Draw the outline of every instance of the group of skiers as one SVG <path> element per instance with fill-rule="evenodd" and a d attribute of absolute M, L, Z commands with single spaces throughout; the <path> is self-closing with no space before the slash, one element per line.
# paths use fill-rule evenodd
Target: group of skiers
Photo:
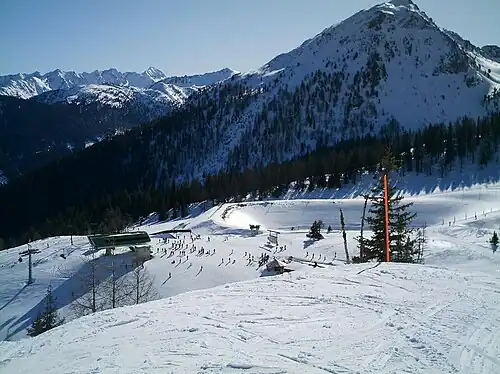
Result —
<path fill-rule="evenodd" d="M 323 262 L 327 261 L 327 259 L 326 255 L 323 255 L 319 254 L 317 258 L 316 257 L 317 261 L 323 261 Z M 312 253 L 311 260 L 314 260 L 315 258 L 315 253 Z M 306 253 L 305 257 L 307 258 L 309 257 L 309 253 L 307 250 Z M 332 261 L 335 260 L 336 256 L 336 252 L 335 255 Z"/>
<path fill-rule="evenodd" d="M 178 238 L 180 237 L 159 239 L 159 243 L 163 242 L 165 246 L 161 246 L 156 249 L 156 253 L 163 253 L 164 257 L 168 253 L 168 259 L 177 255 L 178 259 L 172 259 L 171 264 L 177 266 L 188 261 L 189 259 L 189 254 L 196 253 L 196 257 L 207 256 L 214 256 L 216 252 L 215 248 L 211 249 L 207 249 L 202 246 L 198 247 L 194 242 L 201 239 L 200 235 L 192 235 L 189 237 Z M 228 259 L 221 258 L 221 262 L 219 266 L 223 264 L 230 265 L 236 263 L 236 259 L 230 257 L 234 254 L 234 249 L 232 249 Z M 254 257 L 248 253 L 249 264 L 254 261 Z M 167 279 L 171 279 L 173 274 L 169 271 Z M 198 274 L 203 271 L 203 266 L 200 267 Z M 206 242 L 210 242 L 210 236 L 207 236 Z M 245 252 L 245 257 L 247 257 L 247 252 Z M 192 266 L 190 262 L 188 268 Z M 189 243 L 187 239 L 191 239 Z M 170 244 L 169 248 L 166 246 Z"/>

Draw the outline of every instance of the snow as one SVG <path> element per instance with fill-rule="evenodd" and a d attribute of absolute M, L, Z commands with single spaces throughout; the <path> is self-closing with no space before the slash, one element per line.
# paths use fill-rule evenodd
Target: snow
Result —
<path fill-rule="evenodd" d="M 164 78 L 161 82 L 165 84 L 173 84 L 185 88 L 210 86 L 217 83 L 222 82 L 230 78 L 234 75 L 240 73 L 231 69 L 226 68 L 216 71 L 202 74 L 194 75 L 177 76 Z"/>
<path fill-rule="evenodd" d="M 8 183 L 8 179 L 7 178 L 3 172 L 4 171 L 0 170 L 0 185 L 3 184 L 4 184 Z"/>
<path fill-rule="evenodd" d="M 382 264 L 372 269 L 374 264 L 346 265 L 338 218 L 339 208 L 344 210 L 350 254 L 356 255 L 354 237 L 358 235 L 363 202 L 351 189 L 329 193 L 331 197 L 342 196 L 347 198 L 324 198 L 311 192 L 302 194 L 305 198 L 222 204 L 206 210 L 203 204 L 192 207 L 191 217 L 164 222 L 157 222 L 157 215 L 152 214 L 131 230 L 145 230 L 151 234 L 167 229 L 186 228 L 201 236 L 194 244 L 216 254 L 202 255 L 188 253 L 189 258 L 170 255 L 170 243 L 183 240 L 170 239 L 167 245 L 152 235 L 153 259 L 145 263 L 146 270 L 154 277 L 154 285 L 163 299 L 137 306 L 120 308 L 73 320 L 70 309 L 76 273 L 90 254 L 88 240 L 84 237 L 60 237 L 44 239 L 32 244 L 43 252 L 34 256 L 34 284 L 26 286 L 27 261 L 18 262 L 19 253 L 27 246 L 0 251 L 0 279 L 4 285 L 0 297 L 0 336 L 11 341 L 0 342 L 0 372 L 17 373 L 49 372 L 54 373 L 122 372 L 126 373 L 183 372 L 230 372 L 236 370 L 264 373 L 290 372 L 391 373 L 395 372 L 428 373 L 498 373 L 500 369 L 499 303 L 500 257 L 490 249 L 488 241 L 493 231 L 500 228 L 499 183 L 475 184 L 447 180 L 422 194 L 420 187 L 406 188 L 406 201 L 414 202 L 413 208 L 418 214 L 415 226 L 425 226 L 428 239 L 424 265 Z M 38 310 L 48 284 L 52 285 L 62 315 L 67 317 L 69 322 L 36 338 L 25 339 L 25 329 Z M 269 278 L 254 262 L 249 265 L 245 252 L 257 257 L 263 252 L 287 263 L 291 255 L 294 259 L 288 266 L 293 272 Z M 318 243 L 308 240 L 305 235 L 312 222 L 320 218 L 334 230 Z M 286 250 L 264 249 L 267 239 L 266 228 L 280 231 L 279 242 Z M 261 224 L 261 233 L 255 236 L 250 233 L 249 224 Z M 360 181 L 358 195 L 371 184 L 367 178 Z M 320 266 L 315 269 L 310 266 L 315 259 Z M 129 254 L 125 248 L 121 256 L 126 259 Z M 403 179 L 415 183 L 410 174 Z M 420 175 L 422 185 L 428 180 Z"/>
<path fill-rule="evenodd" d="M 172 105 L 183 104 L 189 95 L 208 85 L 215 84 L 228 78 L 236 72 L 228 69 L 198 75 L 179 77 L 167 77 L 161 70 L 151 67 L 141 73 L 131 72 L 122 73 L 113 68 L 107 70 L 88 73 L 65 72 L 58 69 L 43 75 L 37 73 L 0 76 L 0 95 L 6 95 L 26 99 L 34 97 L 39 101 L 50 104 L 59 103 L 86 103 L 97 102 L 121 109 L 128 102 L 133 100 L 146 105 L 155 118 L 166 114 Z"/>
<path fill-rule="evenodd" d="M 0 358 L 3 372 L 14 373 L 48 372 L 53 373 L 115 372 L 126 373 L 158 373 L 233 372 L 236 368 L 256 373 L 318 372 L 347 373 L 392 373 L 396 372 L 429 373 L 457 372 L 466 373 L 497 373 L 500 368 L 498 322 L 497 318 L 499 295 L 495 285 L 500 276 L 425 267 L 383 264 L 373 270 L 364 265 L 311 270 L 223 286 L 206 291 L 198 291 L 134 307 L 126 307 L 79 319 L 36 338 L 15 343 L 1 342 Z"/>

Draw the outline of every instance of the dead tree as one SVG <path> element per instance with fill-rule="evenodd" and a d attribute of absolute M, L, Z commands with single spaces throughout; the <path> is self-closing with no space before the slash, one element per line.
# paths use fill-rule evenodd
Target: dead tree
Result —
<path fill-rule="evenodd" d="M 73 294 L 76 297 L 73 302 L 72 307 L 73 310 L 78 317 L 93 313 L 103 309 L 103 303 L 100 296 L 101 286 L 101 278 L 103 275 L 95 255 L 95 251 L 92 251 L 92 258 L 89 260 L 84 259 L 84 264 L 75 275 L 79 282 L 77 287 Z"/>
<path fill-rule="evenodd" d="M 364 203 L 363 213 L 361 221 L 360 234 L 359 242 L 360 256 L 359 256 L 362 261 L 364 257 L 364 239 L 363 234 L 365 217 L 366 213 L 367 205 L 370 195 L 367 194 L 363 196 L 365 200 Z"/>
<path fill-rule="evenodd" d="M 150 276 L 143 264 L 141 264 L 134 269 L 132 273 L 132 280 L 131 285 L 133 288 L 133 292 L 130 293 L 132 300 L 134 304 L 138 304 L 158 299 L 159 295 L 154 285 L 154 278 Z"/>
<path fill-rule="evenodd" d="M 130 294 L 131 290 L 127 281 L 126 277 L 124 277 L 124 268 L 127 264 L 118 262 L 114 254 L 114 249 L 111 253 L 111 263 L 106 267 L 110 274 L 103 284 L 100 290 L 101 291 L 100 295 L 104 301 L 106 308 L 116 308 L 125 305 L 129 294 Z"/>
<path fill-rule="evenodd" d="M 348 264 L 350 263 L 350 259 L 348 250 L 346 233 L 345 228 L 345 224 L 344 217 L 342 209 L 340 209 L 340 219 L 342 232 L 344 244 L 346 260 L 347 265 Z"/>
<path fill-rule="evenodd" d="M 417 263 L 423 263 L 423 255 L 425 247 L 426 241 L 427 243 L 425 231 L 425 226 L 422 228 L 417 230 L 417 241 L 418 250 L 417 257 Z"/>

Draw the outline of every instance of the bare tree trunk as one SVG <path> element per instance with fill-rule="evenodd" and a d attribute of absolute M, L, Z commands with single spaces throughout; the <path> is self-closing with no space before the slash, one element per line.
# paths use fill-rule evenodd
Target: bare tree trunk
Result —
<path fill-rule="evenodd" d="M 106 300 L 106 308 L 116 308 L 127 304 L 130 295 L 133 291 L 133 288 L 125 275 L 128 264 L 121 262 L 119 263 L 116 259 L 114 249 L 114 247 L 109 255 L 111 258 L 111 264 L 107 268 L 109 272 L 109 276 L 102 289 L 102 297 L 105 302 Z"/>
<path fill-rule="evenodd" d="M 369 195 L 364 195 L 365 200 L 364 204 L 363 213 L 361 221 L 360 236 L 360 242 L 359 240 L 360 246 L 360 259 L 363 260 L 364 256 L 364 236 L 363 238 L 364 227 L 365 215 L 366 213 L 367 203 L 369 199 Z"/>
<path fill-rule="evenodd" d="M 115 260 L 114 256 L 114 252 L 113 250 L 112 257 L 113 255 L 112 262 L 112 279 L 111 277 L 112 289 L 111 298 L 112 308 L 116 308 L 116 284 L 117 280 L 116 277 Z"/>
<path fill-rule="evenodd" d="M 134 304 L 138 304 L 158 299 L 159 295 L 157 291 L 154 286 L 154 278 L 150 276 L 145 267 L 144 264 L 137 266 L 134 270 L 132 274 L 135 288 L 133 299 Z"/>
<path fill-rule="evenodd" d="M 95 256 L 95 252 L 93 251 L 92 256 L 91 265 L 92 293 L 92 297 L 91 312 L 94 313 L 97 311 L 96 300 L 97 289 L 96 284 L 96 267 Z"/>
<path fill-rule="evenodd" d="M 350 263 L 350 259 L 347 245 L 347 241 L 345 228 L 345 224 L 344 217 L 342 209 L 340 209 L 340 217 L 342 232 L 345 250 L 346 259 L 346 263 L 348 264 Z"/>
<path fill-rule="evenodd" d="M 95 252 L 93 251 L 91 260 L 84 260 L 84 264 L 76 274 L 75 277 L 79 279 L 79 286 L 72 293 L 74 300 L 72 305 L 72 309 L 78 317 L 97 312 L 101 309 L 101 304 L 98 297 L 101 286 L 99 280 L 98 264 L 96 260 Z"/>

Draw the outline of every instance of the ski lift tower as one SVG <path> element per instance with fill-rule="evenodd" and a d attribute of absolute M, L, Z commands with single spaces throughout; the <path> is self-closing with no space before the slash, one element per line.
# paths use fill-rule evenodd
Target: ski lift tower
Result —
<path fill-rule="evenodd" d="M 20 255 L 20 261 L 22 261 L 22 257 L 24 256 L 28 256 L 28 285 L 33 283 L 32 270 L 33 266 L 32 261 L 32 255 L 35 254 L 40 253 L 40 249 L 33 249 L 31 243 L 27 244 L 28 249 L 25 251 L 19 253 Z"/>

